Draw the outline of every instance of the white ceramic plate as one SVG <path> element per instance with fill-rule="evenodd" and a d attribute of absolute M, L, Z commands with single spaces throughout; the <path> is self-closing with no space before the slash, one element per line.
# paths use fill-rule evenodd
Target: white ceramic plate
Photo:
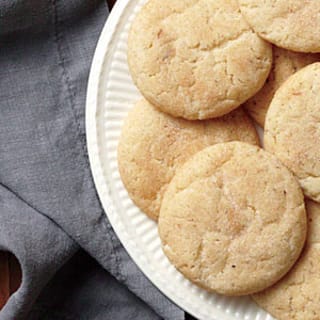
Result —
<path fill-rule="evenodd" d="M 269 320 L 274 319 L 260 309 L 248 298 L 229 298 L 206 292 L 191 283 L 175 270 L 162 252 L 156 224 L 144 215 L 131 201 L 121 181 L 117 165 L 117 145 L 123 121 L 132 105 L 141 97 L 131 79 L 128 69 L 126 56 L 128 30 L 135 15 L 145 0 L 118 0 L 116 5 L 112 11 L 101 35 L 96 51 L 92 66 L 88 89 L 86 112 L 86 125 L 89 156 L 95 183 L 101 202 L 114 229 L 127 251 L 146 276 L 169 298 L 179 306 L 197 318 L 203 320 L 233 320 L 237 319 L 250 320 Z"/>

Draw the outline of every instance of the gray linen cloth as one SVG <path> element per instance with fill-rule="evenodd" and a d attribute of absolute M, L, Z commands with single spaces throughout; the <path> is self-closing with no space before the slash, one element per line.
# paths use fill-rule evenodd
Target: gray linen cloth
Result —
<path fill-rule="evenodd" d="M 0 249 L 12 252 L 19 260 L 23 273 L 22 284 L 0 313 L 0 320 L 39 319 L 66 319 L 70 320 L 97 319 L 164 319 L 177 320 L 184 319 L 184 313 L 167 299 L 143 276 L 121 245 L 105 216 L 98 199 L 91 176 L 87 155 L 84 120 L 85 116 L 85 99 L 87 80 L 94 49 L 108 12 L 105 0 L 0 0 Z M 87 263 L 83 252 L 72 258 L 81 247 L 105 269 L 100 269 L 91 262 Z M 70 258 L 73 268 L 62 267 Z M 45 285 L 58 272 L 57 279 Z"/>

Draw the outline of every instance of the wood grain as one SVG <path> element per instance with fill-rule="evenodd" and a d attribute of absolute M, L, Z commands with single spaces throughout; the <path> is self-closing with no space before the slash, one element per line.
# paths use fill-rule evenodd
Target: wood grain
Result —
<path fill-rule="evenodd" d="M 9 271 L 9 267 L 8 254 L 5 252 L 0 252 L 0 309 L 3 307 L 10 295 L 10 288 Z"/>
<path fill-rule="evenodd" d="M 117 1 L 115 0 L 107 0 L 108 6 L 109 4 L 109 9 L 111 9 L 115 3 Z"/>
<path fill-rule="evenodd" d="M 10 295 L 17 291 L 21 284 L 22 278 L 22 273 L 20 265 L 18 261 L 14 255 L 10 254 L 9 255 L 8 259 L 9 273 L 9 285 Z"/>

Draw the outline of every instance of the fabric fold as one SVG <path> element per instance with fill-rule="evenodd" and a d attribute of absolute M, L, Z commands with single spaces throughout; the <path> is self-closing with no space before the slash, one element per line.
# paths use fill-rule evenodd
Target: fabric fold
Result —
<path fill-rule="evenodd" d="M 22 201 L 6 188 L 0 184 L 0 246 L 1 250 L 12 252 L 16 256 L 20 263 L 22 270 L 22 282 L 21 286 L 16 293 L 12 295 L 8 302 L 0 313 L 1 320 L 23 319 L 28 313 L 38 295 L 48 281 L 65 263 L 78 250 L 78 245 L 59 227 L 52 221 L 37 212 L 31 207 Z"/>
<path fill-rule="evenodd" d="M 94 260 L 83 251 L 81 249 L 57 274 L 54 278 L 45 288 L 36 302 L 27 318 L 29 320 L 79 320 L 83 319 L 94 320 L 134 319 L 153 320 L 160 320 L 161 318 L 135 295 L 129 292 L 126 287 L 115 279 L 108 273 Z"/>
<path fill-rule="evenodd" d="M 21 251 L 0 241 L 3 246 L 18 256 L 24 271 L 24 281 L 21 288 L 0 314 L 0 320 L 8 319 L 9 313 L 16 314 L 15 320 L 22 319 L 26 311 L 24 299 L 34 299 L 41 287 L 52 275 L 74 252 L 79 245 L 99 262 L 102 266 L 140 298 L 140 304 L 146 303 L 156 312 L 155 319 L 160 318 L 174 320 L 184 319 L 184 313 L 167 299 L 144 276 L 127 254 L 112 229 L 100 205 L 91 176 L 85 141 L 85 99 L 87 82 L 90 66 L 97 40 L 107 16 L 107 10 L 105 2 L 101 0 L 32 0 L 28 1 L 16 0 L 3 0 L 0 5 L 0 183 L 20 202 L 29 208 L 45 228 L 39 222 L 25 225 L 25 230 L 21 227 L 14 236 L 8 228 L 7 238 L 11 241 L 15 235 L 19 241 Z M 30 238 L 28 245 L 35 246 L 36 241 L 42 242 L 41 249 L 49 252 L 39 260 L 35 250 L 30 256 L 22 243 L 27 232 Z M 52 263 L 50 235 L 43 232 L 52 233 L 59 240 L 52 249 L 58 260 Z M 4 225 L 11 216 L 0 212 L 0 223 Z M 31 296 L 33 282 L 40 283 Z M 12 221 L 16 222 L 17 212 L 12 214 Z M 49 272 L 46 267 L 51 264 L 55 267 Z M 26 266 L 33 263 L 33 269 L 28 270 Z M 55 226 L 55 232 L 51 231 L 50 223 Z M 11 212 L 15 212 L 13 204 Z"/>

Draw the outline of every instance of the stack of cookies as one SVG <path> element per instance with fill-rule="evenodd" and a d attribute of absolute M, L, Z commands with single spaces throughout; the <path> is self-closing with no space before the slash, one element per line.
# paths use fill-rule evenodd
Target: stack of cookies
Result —
<path fill-rule="evenodd" d="M 278 319 L 319 320 L 320 314 L 320 204 L 320 79 L 320 0 L 149 0 L 135 18 L 130 31 L 128 45 L 128 61 L 132 78 L 144 98 L 133 107 L 124 124 L 118 150 L 118 162 L 122 180 L 133 202 L 147 215 L 158 222 L 163 251 L 178 270 L 193 282 L 207 290 L 230 296 L 251 295 L 256 302 Z M 264 151 L 261 147 L 254 120 L 264 129 Z"/>

